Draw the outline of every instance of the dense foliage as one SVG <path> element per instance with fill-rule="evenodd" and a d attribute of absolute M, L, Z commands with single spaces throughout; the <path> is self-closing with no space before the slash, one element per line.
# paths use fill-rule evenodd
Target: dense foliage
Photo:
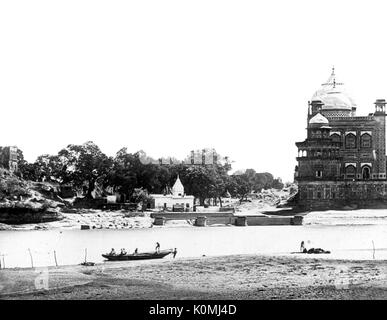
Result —
<path fill-rule="evenodd" d="M 126 148 L 119 150 L 115 157 L 109 157 L 102 152 L 97 145 L 92 142 L 87 142 L 81 145 L 69 145 L 54 155 L 40 155 L 34 163 L 29 163 L 23 159 L 23 155 L 19 154 L 19 168 L 21 176 L 25 179 L 36 181 L 45 181 L 56 182 L 60 184 L 71 184 L 73 188 L 84 193 L 86 197 L 91 197 L 93 192 L 97 187 L 101 189 L 122 194 L 129 200 L 136 201 L 145 197 L 147 193 L 166 193 L 174 183 L 178 174 L 184 186 L 186 194 L 193 195 L 203 204 L 205 200 L 211 198 L 219 200 L 221 206 L 221 199 L 227 192 L 234 197 L 238 197 L 241 201 L 252 192 L 259 192 L 263 189 L 274 188 L 281 189 L 283 185 L 280 179 L 275 179 L 271 173 L 258 173 L 251 169 L 230 174 L 231 166 L 228 161 L 211 165 L 190 165 L 181 163 L 162 165 L 149 157 L 142 151 L 134 153 L 128 153 Z"/>
<path fill-rule="evenodd" d="M 16 177 L 8 175 L 10 174 L 6 170 L 0 169 L 0 170 L 0 201 L 7 199 L 18 200 L 22 196 L 30 196 L 30 193 L 26 185 L 27 184 Z"/>

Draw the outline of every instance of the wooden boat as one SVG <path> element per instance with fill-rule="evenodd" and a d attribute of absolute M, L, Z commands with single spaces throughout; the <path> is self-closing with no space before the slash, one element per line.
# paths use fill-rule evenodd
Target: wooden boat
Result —
<path fill-rule="evenodd" d="M 115 255 L 107 254 L 102 254 L 102 256 L 106 259 L 110 261 L 122 261 L 135 260 L 156 259 L 160 259 L 170 254 L 175 250 L 172 249 L 169 249 L 165 250 L 161 250 L 157 252 L 156 251 L 152 252 L 135 253 L 122 255 L 120 254 L 113 254 Z"/>

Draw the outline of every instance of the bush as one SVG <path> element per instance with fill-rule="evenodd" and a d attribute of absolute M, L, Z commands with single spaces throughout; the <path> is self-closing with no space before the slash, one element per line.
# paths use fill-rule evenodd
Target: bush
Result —
<path fill-rule="evenodd" d="M 9 177 L 11 178 L 4 179 L 0 181 L 0 200 L 2 200 L 6 198 L 11 198 L 15 197 L 17 198 L 21 196 L 30 196 L 30 193 L 23 182 L 14 177 Z"/>

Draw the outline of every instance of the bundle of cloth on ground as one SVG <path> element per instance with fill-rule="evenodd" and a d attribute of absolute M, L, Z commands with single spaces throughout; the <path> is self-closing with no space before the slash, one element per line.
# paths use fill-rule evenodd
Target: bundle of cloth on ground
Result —
<path fill-rule="evenodd" d="M 314 254 L 329 254 L 330 252 L 331 251 L 327 251 L 321 248 L 311 248 L 309 249 L 305 248 L 305 244 L 304 241 L 302 241 L 300 247 L 300 251 L 301 253 Z"/>

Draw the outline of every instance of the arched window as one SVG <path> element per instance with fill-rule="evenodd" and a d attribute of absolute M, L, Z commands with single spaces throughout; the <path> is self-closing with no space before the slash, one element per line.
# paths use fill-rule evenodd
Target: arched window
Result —
<path fill-rule="evenodd" d="M 345 169 L 346 173 L 346 178 L 349 179 L 354 179 L 355 177 L 356 172 L 356 168 L 352 165 L 348 165 Z"/>
<path fill-rule="evenodd" d="M 351 134 L 346 135 L 345 140 L 345 145 L 347 149 L 352 149 L 356 148 L 356 136 L 354 134 L 350 133 Z"/>
<path fill-rule="evenodd" d="M 335 142 L 341 142 L 341 138 L 340 135 L 336 134 L 332 134 L 331 137 L 332 141 Z"/>
<path fill-rule="evenodd" d="M 364 148 L 371 148 L 372 146 L 372 139 L 371 135 L 370 135 L 366 133 L 361 136 L 361 147 Z"/>

